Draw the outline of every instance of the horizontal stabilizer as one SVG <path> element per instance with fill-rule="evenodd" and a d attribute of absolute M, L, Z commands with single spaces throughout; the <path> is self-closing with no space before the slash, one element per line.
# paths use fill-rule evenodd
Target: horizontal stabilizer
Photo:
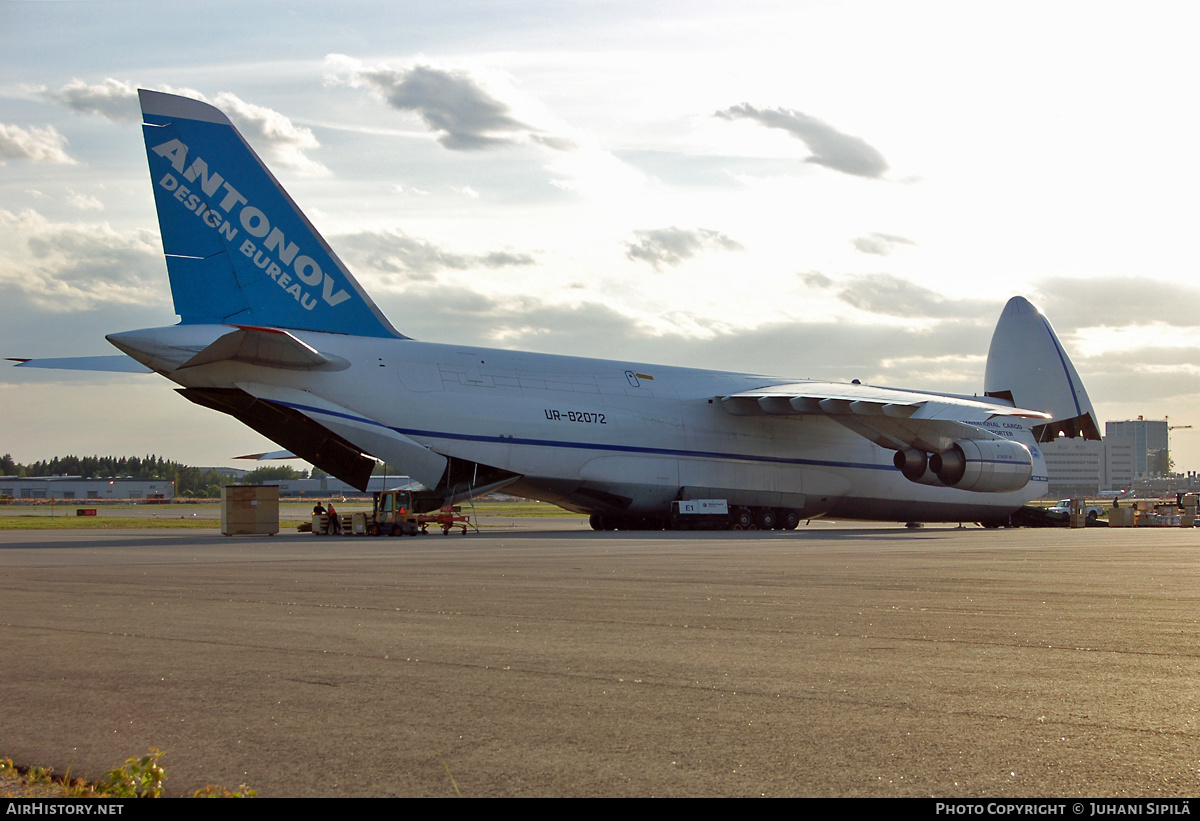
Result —
<path fill-rule="evenodd" d="M 179 370 L 222 361 L 236 361 L 253 365 L 295 370 L 343 370 L 350 365 L 343 360 L 324 355 L 288 332 L 278 329 L 238 325 L 238 329 L 222 336 L 180 366 Z"/>
<path fill-rule="evenodd" d="M 14 367 L 21 367 L 106 372 L 139 373 L 152 373 L 151 369 L 125 355 L 30 359 L 8 358 L 18 364 Z"/>

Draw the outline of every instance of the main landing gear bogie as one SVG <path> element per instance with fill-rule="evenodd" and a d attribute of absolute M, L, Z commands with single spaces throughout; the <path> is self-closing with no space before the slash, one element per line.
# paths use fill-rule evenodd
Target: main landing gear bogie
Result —
<path fill-rule="evenodd" d="M 794 530 L 798 525 L 801 519 L 800 511 L 793 509 L 758 508 L 738 507 L 731 512 L 730 530 Z"/>
<path fill-rule="evenodd" d="M 801 513 L 794 509 L 736 507 L 731 509 L 728 522 L 688 522 L 685 517 L 637 516 L 626 516 L 606 514 L 591 514 L 588 519 L 591 529 L 598 531 L 690 530 L 695 529 L 766 530 L 795 530 L 801 519 Z"/>

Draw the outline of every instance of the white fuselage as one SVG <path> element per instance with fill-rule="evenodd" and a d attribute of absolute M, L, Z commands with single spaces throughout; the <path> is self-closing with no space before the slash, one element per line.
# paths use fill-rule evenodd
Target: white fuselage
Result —
<path fill-rule="evenodd" d="M 409 468 L 412 441 L 440 455 L 498 468 L 519 475 L 511 491 L 583 512 L 659 515 L 677 498 L 724 498 L 731 504 L 795 509 L 805 517 L 821 515 L 896 521 L 975 521 L 1001 518 L 1046 491 L 1046 465 L 1030 433 L 1022 427 L 1018 437 L 1034 455 L 1033 477 L 1021 491 L 982 493 L 909 482 L 893 465 L 894 451 L 880 447 L 823 415 L 737 416 L 722 408 L 721 396 L 797 381 L 793 379 L 428 343 L 294 331 L 293 335 L 338 363 L 337 367 L 298 371 L 227 360 L 181 369 L 177 367 L 229 330 L 230 326 L 182 325 L 117 335 L 123 350 L 186 388 L 237 388 L 297 410 L 334 430 L 366 452 L 399 466 L 427 484 L 438 481 Z"/>

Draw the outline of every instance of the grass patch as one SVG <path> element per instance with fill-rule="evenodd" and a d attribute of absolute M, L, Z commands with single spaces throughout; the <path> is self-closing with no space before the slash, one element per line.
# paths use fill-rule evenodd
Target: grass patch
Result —
<path fill-rule="evenodd" d="M 521 518 L 578 518 L 583 515 L 562 509 L 552 504 L 528 500 L 514 502 L 504 501 L 476 501 L 474 507 L 476 515 Z M 464 503 L 459 503 L 463 513 L 471 513 L 471 505 Z"/>
<path fill-rule="evenodd" d="M 0 515 L 0 530 L 44 530 L 49 529 L 80 530 L 109 529 L 152 529 L 173 528 L 196 529 L 213 529 L 221 527 L 219 518 L 181 518 L 165 516 L 156 518 L 113 516 L 77 517 L 72 515 L 54 516 L 29 514 L 25 515 Z"/>
<path fill-rule="evenodd" d="M 14 765 L 12 758 L 0 757 L 0 796 L 10 798 L 88 799 L 93 798 L 161 798 L 164 794 L 163 783 L 168 775 L 160 763 L 163 753 L 153 748 L 146 756 L 128 758 L 122 766 L 106 772 L 101 780 L 93 782 L 71 777 L 69 773 L 61 776 L 48 767 L 22 767 Z M 193 793 L 192 798 L 256 798 L 258 792 L 242 784 L 234 792 L 217 785 L 209 785 Z"/>
<path fill-rule="evenodd" d="M 18 512 L 13 507 L 0 511 L 0 530 L 48 530 L 143 529 L 217 529 L 221 526 L 219 505 L 181 505 L 155 506 L 151 515 L 122 515 L 135 510 L 146 511 L 142 506 L 100 506 L 96 516 L 76 516 L 73 507 L 65 506 L 51 515 L 43 507 L 34 512 Z M 567 511 L 552 504 L 530 500 L 502 501 L 485 500 L 474 502 L 474 518 L 552 518 L 579 519 L 581 514 Z M 298 510 L 305 514 L 311 510 L 312 501 L 281 501 L 281 530 L 291 530 L 296 523 L 307 520 L 307 515 L 296 516 Z M 340 514 L 370 510 L 370 502 L 348 501 L 335 504 Z M 472 514 L 471 504 L 459 503 L 462 513 Z"/>

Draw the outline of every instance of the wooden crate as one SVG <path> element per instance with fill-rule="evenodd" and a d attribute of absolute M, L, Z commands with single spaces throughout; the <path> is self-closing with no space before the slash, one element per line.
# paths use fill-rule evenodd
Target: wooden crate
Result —
<path fill-rule="evenodd" d="M 227 485 L 222 488 L 221 503 L 221 531 L 223 535 L 276 535 L 279 531 L 279 487 L 274 485 Z"/>

